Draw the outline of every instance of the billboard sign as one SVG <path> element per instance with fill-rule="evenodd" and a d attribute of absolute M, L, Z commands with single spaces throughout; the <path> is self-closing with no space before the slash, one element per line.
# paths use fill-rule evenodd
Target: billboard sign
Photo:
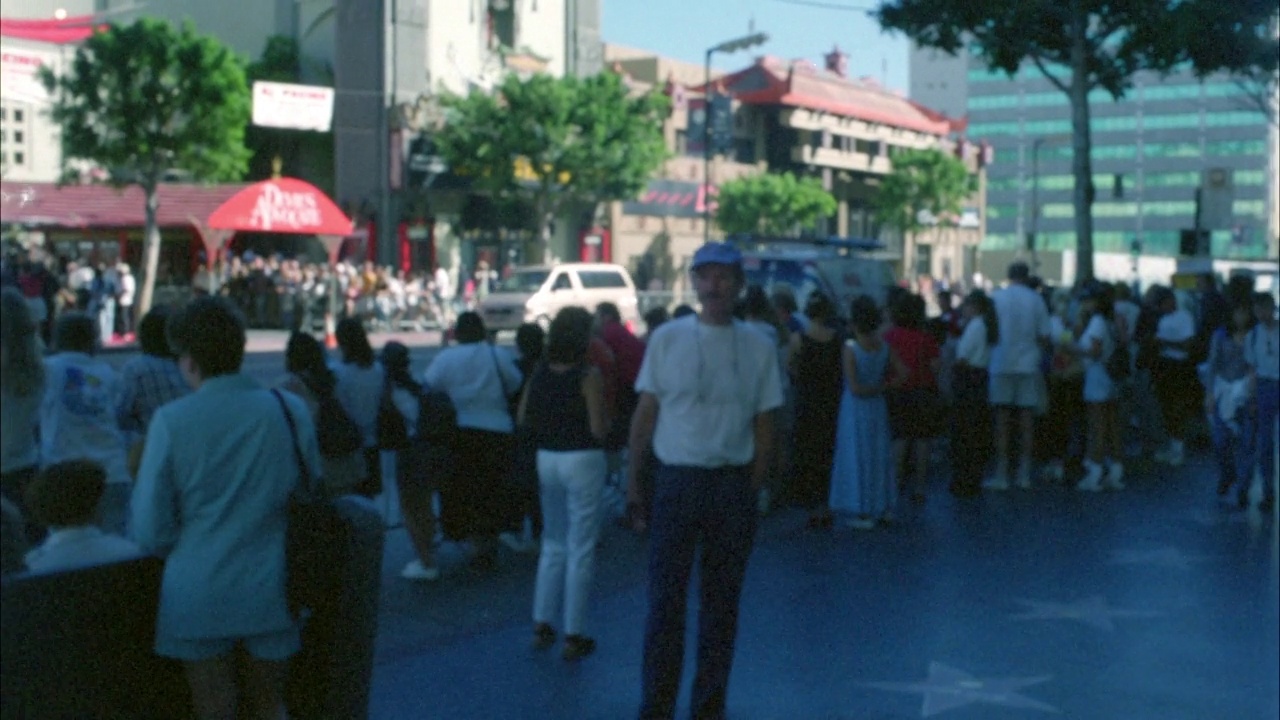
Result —
<path fill-rule="evenodd" d="M 47 100 L 48 95 L 39 77 L 39 71 L 42 66 L 48 66 L 57 73 L 57 57 L 50 53 L 5 48 L 0 54 L 0 84 L 5 98 L 29 102 Z"/>
<path fill-rule="evenodd" d="M 328 87 L 259 81 L 253 83 L 252 121 L 255 126 L 327 132 L 331 129 L 334 101 L 334 90 Z"/>

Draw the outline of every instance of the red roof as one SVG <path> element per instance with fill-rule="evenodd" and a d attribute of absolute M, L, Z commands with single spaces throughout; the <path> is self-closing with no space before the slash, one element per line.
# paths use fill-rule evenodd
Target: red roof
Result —
<path fill-rule="evenodd" d="M 939 113 L 927 109 L 882 87 L 873 81 L 852 79 L 819 69 L 806 60 L 786 61 L 765 55 L 747 69 L 725 76 L 719 80 L 739 102 L 754 105 L 777 105 L 815 110 L 945 137 L 952 129 L 952 121 Z"/>
<path fill-rule="evenodd" d="M 28 183 L 8 181 L 0 183 L 0 222 L 38 227 L 98 229 L 103 228 L 139 228 L 145 226 L 145 201 L 142 189 L 135 185 L 120 190 L 106 185 L 71 185 L 60 187 L 52 183 Z M 158 190 L 159 205 L 157 219 L 160 227 L 192 227 L 192 218 L 203 224 L 210 214 L 247 185 L 243 184 L 215 185 L 183 184 L 162 184 Z"/>
<path fill-rule="evenodd" d="M 107 26 L 96 23 L 92 14 L 72 17 L 44 20 L 30 19 L 0 18 L 0 36 L 56 44 L 71 44 L 81 42 L 98 30 Z"/>

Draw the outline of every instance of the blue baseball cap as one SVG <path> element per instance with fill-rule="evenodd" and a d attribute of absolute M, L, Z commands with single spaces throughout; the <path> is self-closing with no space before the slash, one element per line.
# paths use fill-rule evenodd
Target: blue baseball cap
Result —
<path fill-rule="evenodd" d="M 694 254 L 691 269 L 696 270 L 705 265 L 716 264 L 737 267 L 741 267 L 743 259 L 741 252 L 735 247 L 727 243 L 715 242 L 708 242 L 700 247 Z"/>

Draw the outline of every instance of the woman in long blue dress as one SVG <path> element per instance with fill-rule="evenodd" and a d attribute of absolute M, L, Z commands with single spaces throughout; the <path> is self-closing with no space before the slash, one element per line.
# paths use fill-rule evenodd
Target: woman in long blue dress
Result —
<path fill-rule="evenodd" d="M 837 428 L 837 444 L 832 477 L 830 503 L 833 512 L 853 516 L 848 525 L 858 529 L 872 529 L 878 520 L 889 522 L 897 499 L 897 486 L 894 475 L 885 391 L 890 389 L 888 368 L 893 367 L 892 377 L 899 379 L 907 376 L 900 362 L 880 336 L 881 314 L 871 297 L 862 296 L 854 300 L 851 309 L 854 338 L 846 342 L 843 352 L 845 379 Z"/>

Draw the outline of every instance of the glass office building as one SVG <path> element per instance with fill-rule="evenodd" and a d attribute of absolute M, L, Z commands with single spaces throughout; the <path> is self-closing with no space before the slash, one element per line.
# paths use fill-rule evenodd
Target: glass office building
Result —
<path fill-rule="evenodd" d="M 1117 102 L 1105 91 L 1095 90 L 1091 96 L 1092 154 L 1096 200 L 1093 208 L 1095 249 L 1099 252 L 1130 252 L 1134 240 L 1140 240 L 1143 255 L 1178 255 L 1180 230 L 1195 227 L 1195 192 L 1208 168 L 1229 169 L 1234 191 L 1230 224 L 1212 232 L 1212 255 L 1221 258 L 1259 259 L 1275 255 L 1277 196 L 1275 129 L 1232 80 L 1212 78 L 1202 82 L 1186 71 L 1162 78 L 1152 72 L 1139 75 L 1126 97 Z M 995 147 L 996 161 L 988 170 L 988 229 L 983 249 L 1008 250 L 1024 248 L 1034 230 L 1038 252 L 1075 249 L 1071 127 L 1069 99 L 1033 66 L 1027 66 L 1012 79 L 973 60 L 969 63 L 967 109 L 970 121 L 968 137 L 987 140 Z M 1038 195 L 1039 217 L 1033 219 L 1033 195 Z"/>

